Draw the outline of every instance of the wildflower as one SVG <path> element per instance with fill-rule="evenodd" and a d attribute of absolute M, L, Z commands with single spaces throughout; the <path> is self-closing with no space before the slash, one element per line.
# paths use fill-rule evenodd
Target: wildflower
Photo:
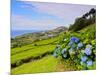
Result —
<path fill-rule="evenodd" d="M 59 57 L 58 56 L 56 52 L 54 52 L 53 56 L 55 57 Z"/>
<path fill-rule="evenodd" d="M 93 64 L 93 62 L 94 61 L 91 60 L 87 61 L 87 67 L 90 66 L 94 65 Z"/>
<path fill-rule="evenodd" d="M 65 54 L 63 54 L 63 58 L 67 58 L 67 55 Z"/>
<path fill-rule="evenodd" d="M 85 51 L 86 56 L 87 55 L 91 55 L 92 53 L 91 49 L 90 48 L 86 48 Z"/>
<path fill-rule="evenodd" d="M 71 49 L 73 48 L 69 49 L 69 54 L 72 54 L 73 53 L 73 49 Z"/>
<path fill-rule="evenodd" d="M 68 45 L 72 45 L 73 43 L 73 41 L 70 41 Z"/>
<path fill-rule="evenodd" d="M 83 43 L 78 43 L 78 47 L 81 48 L 83 47 Z"/>
<path fill-rule="evenodd" d="M 62 54 L 65 54 L 66 52 L 66 48 L 62 50 Z"/>
<path fill-rule="evenodd" d="M 84 57 L 81 57 L 81 61 L 84 62 L 88 59 L 86 56 L 82 56 Z"/>
<path fill-rule="evenodd" d="M 74 43 L 78 43 L 79 41 L 80 40 L 76 37 L 73 37 L 69 40 L 76 42 Z"/>

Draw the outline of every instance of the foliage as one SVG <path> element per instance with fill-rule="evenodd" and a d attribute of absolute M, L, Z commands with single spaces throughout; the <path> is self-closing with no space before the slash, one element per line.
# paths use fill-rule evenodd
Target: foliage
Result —
<path fill-rule="evenodd" d="M 95 65 L 96 57 L 96 46 L 95 31 L 95 25 L 93 25 L 91 26 L 86 28 L 82 30 L 78 33 L 76 33 L 70 34 L 72 33 L 66 34 L 66 35 L 59 43 L 56 47 L 54 51 L 54 57 L 56 57 L 56 58 L 60 56 L 61 57 L 63 58 L 61 59 L 67 60 L 71 59 L 77 64 L 76 68 L 77 67 L 81 70 L 91 69 L 95 69 L 95 67 L 96 63 Z"/>
<path fill-rule="evenodd" d="M 83 29 L 78 32 L 66 32 L 59 34 L 59 37 L 51 38 L 52 39 L 41 40 L 36 42 L 31 44 L 20 47 L 12 48 L 11 53 L 11 62 L 12 64 L 15 63 L 19 65 L 21 66 L 19 66 L 14 68 L 13 67 L 11 71 L 12 75 L 22 74 L 35 73 L 50 72 L 54 72 L 71 71 L 84 70 L 89 69 L 87 70 L 92 70 L 96 68 L 96 59 L 92 57 L 96 56 L 96 43 L 95 28 L 95 24 L 93 24 Z M 32 60 L 26 63 L 21 60 L 25 59 L 24 60 L 31 58 L 29 57 L 35 58 L 35 57 L 44 55 L 44 54 L 48 52 L 51 52 L 51 54 L 47 54 L 47 55 L 40 59 Z M 57 51 L 57 55 L 55 59 L 52 55 L 52 52 L 55 50 L 59 50 L 61 51 Z M 77 48 L 73 50 L 72 54 L 71 55 L 68 53 L 72 51 L 68 49 L 71 47 L 75 48 Z M 85 48 L 87 53 L 88 51 L 90 55 L 86 55 L 86 53 L 83 54 L 81 53 L 85 51 Z M 88 47 L 90 47 L 91 48 L 89 45 L 92 45 L 92 47 L 91 51 L 86 48 Z M 75 56 L 75 51 L 79 51 L 77 52 L 82 54 L 76 54 L 79 56 Z M 75 43 L 69 41 L 71 40 L 75 40 Z M 76 50 L 76 49 L 78 49 L 76 46 L 76 44 L 79 48 L 79 49 L 80 50 Z M 35 43 L 38 45 L 36 46 L 34 46 Z M 73 44 L 73 46 L 70 45 Z M 92 50 L 92 54 L 91 53 Z M 63 57 L 62 55 L 63 53 Z M 87 68 L 86 66 L 87 64 Z M 78 59 L 75 59 L 76 58 Z"/>
<path fill-rule="evenodd" d="M 73 31 L 77 31 L 81 30 L 81 29 L 86 27 L 87 26 L 92 24 L 95 23 L 96 15 L 96 9 L 92 8 L 89 12 L 86 13 L 81 17 L 76 18 L 75 23 L 74 21 L 74 25 L 73 23 L 69 28 L 69 32 L 70 30 Z"/>

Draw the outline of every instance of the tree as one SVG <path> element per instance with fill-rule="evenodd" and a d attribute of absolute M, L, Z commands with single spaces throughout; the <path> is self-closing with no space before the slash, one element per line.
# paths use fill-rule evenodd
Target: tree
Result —
<path fill-rule="evenodd" d="M 93 14 L 92 15 L 96 13 L 96 9 L 92 8 L 89 12 L 89 14 Z"/>
<path fill-rule="evenodd" d="M 96 15 L 96 9 L 92 8 L 91 10 L 90 8 L 90 11 L 85 13 L 85 14 L 82 15 L 82 17 L 76 18 L 76 19 L 73 25 L 70 25 L 69 30 L 73 31 L 77 31 L 85 27 L 94 23 L 95 23 Z"/>
<path fill-rule="evenodd" d="M 82 18 L 88 19 L 86 18 L 90 15 L 89 14 L 88 12 L 84 14 Z"/>
<path fill-rule="evenodd" d="M 92 8 L 89 12 L 90 18 L 91 23 L 94 23 L 96 18 L 96 9 Z"/>

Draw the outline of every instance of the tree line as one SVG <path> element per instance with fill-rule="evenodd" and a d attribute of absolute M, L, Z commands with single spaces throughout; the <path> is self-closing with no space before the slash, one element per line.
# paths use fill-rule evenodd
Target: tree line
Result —
<path fill-rule="evenodd" d="M 91 8 L 89 12 L 87 12 L 80 17 L 76 18 L 74 24 L 70 25 L 69 30 L 70 31 L 78 31 L 85 27 L 90 25 L 96 22 L 96 9 L 95 8 Z"/>

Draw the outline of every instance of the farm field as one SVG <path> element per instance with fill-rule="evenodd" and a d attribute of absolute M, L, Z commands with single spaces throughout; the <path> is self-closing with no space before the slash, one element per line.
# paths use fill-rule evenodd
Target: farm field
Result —
<path fill-rule="evenodd" d="M 20 47 L 14 48 L 13 48 L 11 53 L 11 57 L 12 61 L 11 59 L 11 64 L 18 64 L 19 63 L 20 65 L 23 60 L 28 60 L 26 59 L 32 58 L 28 63 L 24 63 L 24 61 L 22 65 L 17 67 L 13 69 L 12 70 L 12 75 L 20 74 L 21 73 L 26 72 L 24 73 L 32 72 L 30 73 L 35 72 L 39 72 L 41 69 L 44 70 L 43 72 L 47 71 L 46 72 L 52 71 L 50 72 L 55 71 L 55 69 L 54 71 L 56 64 L 57 66 L 57 59 L 55 59 L 52 55 L 53 52 L 56 46 L 57 42 L 59 38 L 60 37 L 54 37 L 56 38 L 52 38 L 47 40 L 42 40 L 34 43 L 36 44 L 38 45 L 36 46 L 35 47 L 33 42 L 33 44 L 28 45 Z M 31 66 L 29 65 L 33 65 L 34 68 L 35 67 L 35 69 L 31 71 L 28 71 L 29 68 L 27 68 L 27 71 L 23 70 L 22 72 L 21 69 L 19 73 L 17 70 L 21 67 L 23 68 L 29 66 L 30 66 L 31 69 L 33 67 Z M 38 68 L 41 64 L 42 65 L 40 69 Z M 32 59 L 34 59 L 35 57 L 36 59 L 32 61 Z M 46 55 L 44 57 L 41 55 Z M 39 66 L 38 63 L 41 63 Z M 50 69 L 46 69 L 47 67 Z M 53 61 L 52 63 L 50 62 Z M 44 67 L 45 69 L 43 69 Z M 37 70 L 36 68 L 37 67 Z"/>
<path fill-rule="evenodd" d="M 52 38 L 47 40 L 43 40 L 38 42 L 34 42 L 38 45 L 36 46 L 34 46 L 34 43 L 29 45 L 24 46 L 20 48 L 21 47 L 14 48 L 12 49 L 11 54 L 12 55 L 11 58 L 12 59 L 11 62 L 12 64 L 17 62 L 18 61 L 23 60 L 21 59 L 26 59 L 32 57 L 32 58 L 40 56 L 39 57 L 43 54 L 48 53 L 54 52 L 53 51 L 55 47 L 56 43 L 56 42 L 58 39 L 58 37 L 54 38 L 52 40 Z M 16 59 L 15 60 L 15 58 L 16 58 Z"/>

